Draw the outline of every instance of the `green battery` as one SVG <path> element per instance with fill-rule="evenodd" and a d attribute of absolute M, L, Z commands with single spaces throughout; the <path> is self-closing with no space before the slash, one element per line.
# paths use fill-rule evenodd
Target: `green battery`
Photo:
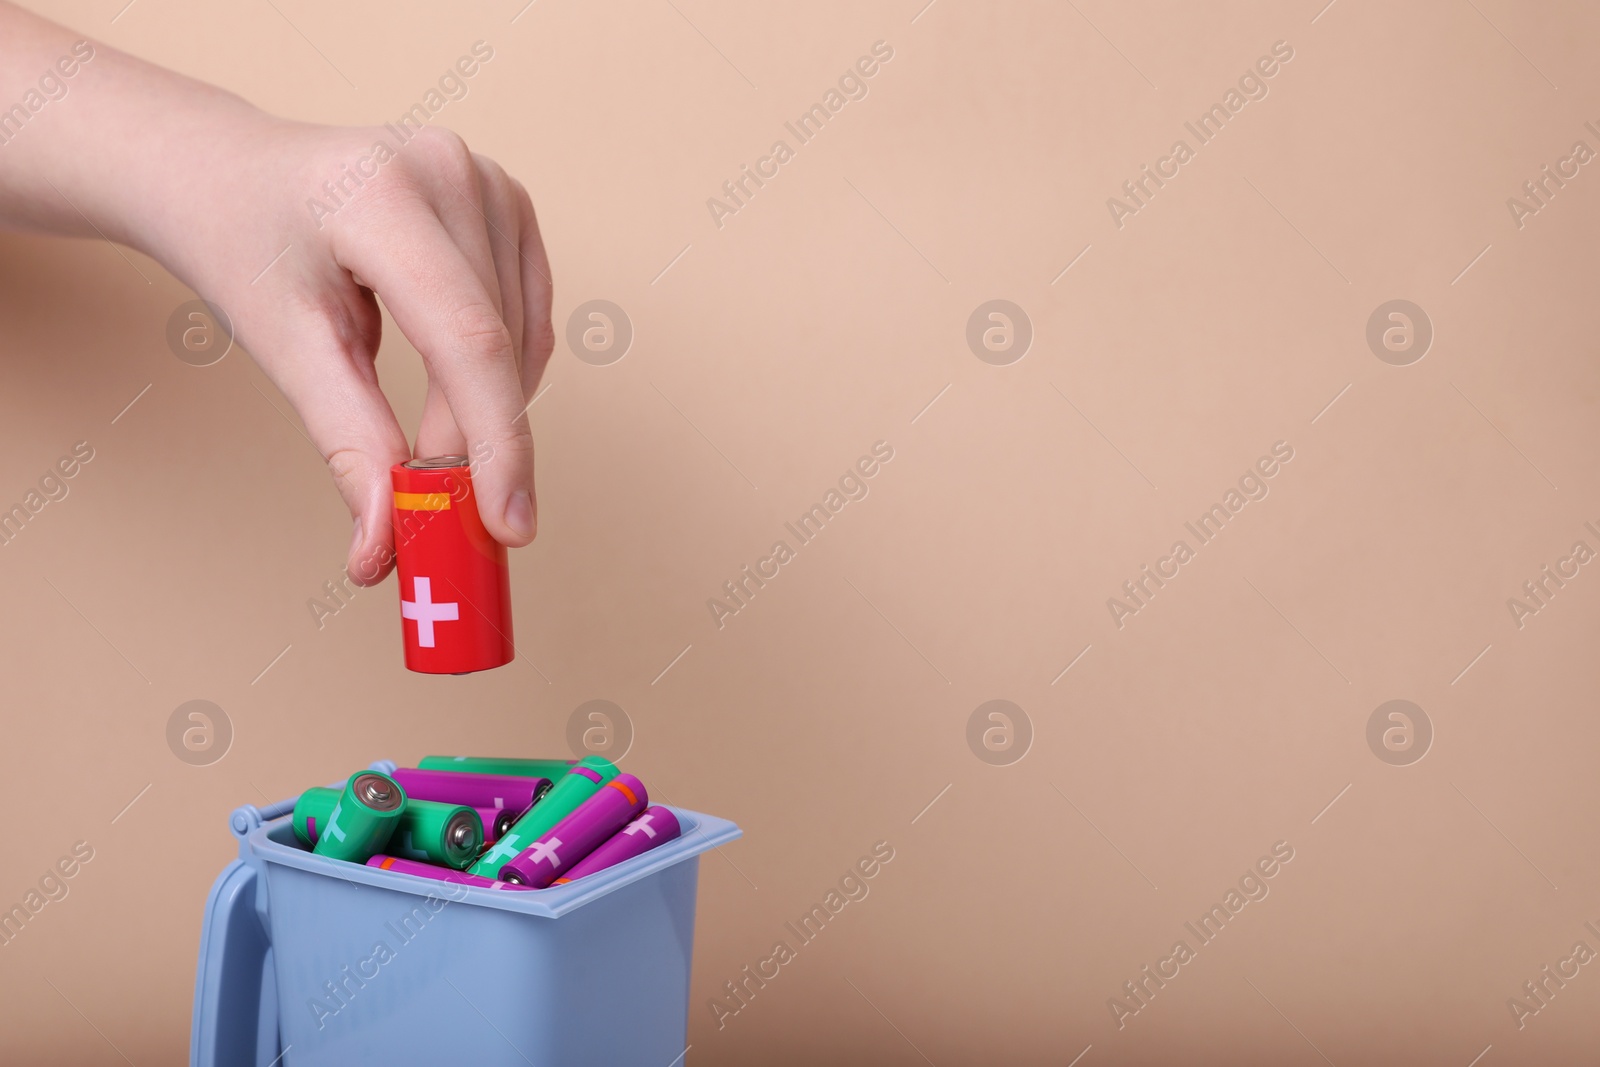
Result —
<path fill-rule="evenodd" d="M 574 760 L 505 758 L 431 755 L 422 758 L 417 765 L 420 770 L 453 771 L 486 774 L 547 778 L 554 782 L 560 780 L 574 765 Z"/>
<path fill-rule="evenodd" d="M 386 847 L 407 805 L 407 799 L 399 784 L 384 774 L 364 770 L 351 776 L 327 817 L 326 824 L 319 824 L 314 854 L 361 864 Z"/>
<path fill-rule="evenodd" d="M 326 787 L 312 787 L 303 792 L 297 800 L 293 811 L 292 824 L 297 839 L 308 848 L 312 848 L 342 795 L 340 790 Z"/>
<path fill-rule="evenodd" d="M 555 785 L 486 852 L 470 869 L 469 873 L 497 880 L 499 870 L 505 863 L 530 846 L 620 772 L 615 764 L 601 756 L 588 756 L 573 766 L 557 780 Z"/>
<path fill-rule="evenodd" d="M 476 858 L 484 843 L 484 831 L 481 817 L 472 807 L 409 798 L 387 846 L 388 853 L 405 858 L 426 861 L 459 870 L 464 869 Z"/>

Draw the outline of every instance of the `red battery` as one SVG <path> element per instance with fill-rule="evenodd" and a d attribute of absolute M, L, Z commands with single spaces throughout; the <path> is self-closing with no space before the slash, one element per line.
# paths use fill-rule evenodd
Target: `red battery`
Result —
<path fill-rule="evenodd" d="M 514 658 L 507 550 L 490 535 L 481 521 L 466 456 L 455 455 L 412 460 L 392 467 L 393 519 L 406 667 L 412 671 L 437 674 L 462 674 L 500 667 Z"/>

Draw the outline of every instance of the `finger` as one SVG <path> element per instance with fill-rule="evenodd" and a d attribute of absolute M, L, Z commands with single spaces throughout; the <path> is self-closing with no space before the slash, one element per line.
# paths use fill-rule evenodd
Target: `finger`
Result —
<path fill-rule="evenodd" d="M 552 321 L 553 285 L 550 268 L 532 200 L 520 184 L 511 182 L 519 210 L 519 257 L 523 268 L 522 281 L 523 310 L 522 331 L 522 380 L 525 402 L 531 401 L 537 392 L 540 381 L 553 351 L 555 339 Z"/>
<path fill-rule="evenodd" d="M 535 533 L 532 505 L 532 438 L 522 407 L 520 375 L 515 358 L 515 346 L 491 295 L 431 208 L 420 199 L 394 206 L 385 226 L 364 231 L 357 239 L 335 233 L 335 254 L 342 267 L 357 273 L 381 293 L 397 325 L 420 352 L 474 458 L 491 457 L 474 480 L 483 524 L 496 539 L 508 545 L 525 545 Z"/>
<path fill-rule="evenodd" d="M 478 199 L 470 203 L 453 182 L 443 195 L 449 206 L 436 208 L 447 230 L 468 255 L 488 257 L 488 266 L 475 266 L 490 293 L 497 295 L 502 317 L 521 357 L 524 315 L 522 269 L 517 241 L 520 210 L 509 179 L 494 161 L 475 156 L 476 171 L 471 185 Z M 418 455 L 441 455 L 460 453 L 466 445 L 436 384 L 430 383 L 416 444 Z"/>
<path fill-rule="evenodd" d="M 379 583 L 393 566 L 392 495 L 391 466 L 410 457 L 405 437 L 392 410 L 378 386 L 371 364 L 372 352 L 335 329 L 317 325 L 290 339 L 294 358 L 271 361 L 274 382 L 300 414 L 312 443 L 326 460 L 335 483 L 354 520 L 346 567 L 349 575 L 359 586 Z M 376 349 L 375 335 L 369 345 Z"/>
<path fill-rule="evenodd" d="M 524 348 L 524 270 L 518 241 L 521 219 L 521 211 L 512 180 L 496 162 L 486 157 L 474 155 L 479 202 L 475 205 L 479 210 L 478 225 L 487 240 L 500 293 L 503 319 L 515 343 L 519 362 Z"/>
<path fill-rule="evenodd" d="M 488 225 L 485 191 L 476 165 L 476 160 L 452 134 L 446 148 L 438 151 L 436 165 L 418 170 L 416 174 L 438 219 L 467 260 L 479 282 L 490 296 L 497 311 L 504 315 L 499 273 L 491 244 L 492 235 Z"/>

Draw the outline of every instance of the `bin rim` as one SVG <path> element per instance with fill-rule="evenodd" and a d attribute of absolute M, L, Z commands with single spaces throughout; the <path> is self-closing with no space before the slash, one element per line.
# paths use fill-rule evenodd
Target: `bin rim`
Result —
<path fill-rule="evenodd" d="M 282 839 L 294 840 L 290 814 L 269 820 L 239 838 L 240 857 L 265 873 L 265 865 L 275 864 L 315 874 L 341 878 L 349 883 L 547 918 L 558 918 L 624 887 L 743 836 L 741 828 L 728 820 L 664 804 L 678 819 L 683 831 L 678 838 L 629 860 L 562 885 L 536 890 L 507 890 L 465 885 L 318 856 Z"/>

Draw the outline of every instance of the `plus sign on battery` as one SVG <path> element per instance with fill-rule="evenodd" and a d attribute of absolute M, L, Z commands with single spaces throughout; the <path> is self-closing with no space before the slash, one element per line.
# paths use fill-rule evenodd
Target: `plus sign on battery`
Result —
<path fill-rule="evenodd" d="M 457 621 L 459 617 L 459 605 L 455 602 L 434 603 L 431 597 L 431 578 L 420 576 L 414 578 L 414 600 L 409 601 L 402 599 L 402 618 L 416 621 L 419 647 L 430 648 L 435 647 L 434 623 L 442 621 Z"/>
<path fill-rule="evenodd" d="M 507 836 L 499 840 L 480 860 L 480 864 L 484 865 L 498 875 L 498 862 L 514 857 L 520 850 L 515 837 Z"/>

